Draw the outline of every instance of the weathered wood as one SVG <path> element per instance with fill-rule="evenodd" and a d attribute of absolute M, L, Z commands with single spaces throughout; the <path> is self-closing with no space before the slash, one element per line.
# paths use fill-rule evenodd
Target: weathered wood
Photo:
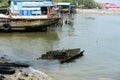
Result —
<path fill-rule="evenodd" d="M 29 64 L 23 63 L 0 63 L 0 66 L 4 66 L 15 67 L 29 67 Z"/>
<path fill-rule="evenodd" d="M 56 59 L 62 59 L 73 56 L 78 53 L 80 52 L 80 48 L 76 48 L 74 49 L 67 49 L 59 50 L 49 51 L 45 53 L 47 54 L 43 54 L 41 57 L 41 59 L 49 59 L 47 60 Z"/>
<path fill-rule="evenodd" d="M 42 58 L 38 58 L 40 59 L 53 60 L 58 60 L 61 62 L 59 63 L 70 62 L 72 60 L 77 59 L 79 57 L 83 56 L 84 49 L 83 51 L 80 51 L 80 48 L 76 48 L 74 49 L 65 49 L 61 50 L 49 51 L 45 53 L 47 54 L 44 54 L 40 57 Z"/>
<path fill-rule="evenodd" d="M 83 55 L 84 51 L 84 50 L 80 52 L 80 53 L 73 56 L 67 59 L 61 60 L 60 63 L 62 63 L 69 62 L 82 56 L 85 56 Z"/>

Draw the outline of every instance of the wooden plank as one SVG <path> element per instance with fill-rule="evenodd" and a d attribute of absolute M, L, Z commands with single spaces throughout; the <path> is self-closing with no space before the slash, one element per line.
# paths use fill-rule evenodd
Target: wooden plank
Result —
<path fill-rule="evenodd" d="M 0 66 L 4 66 L 15 67 L 29 67 L 29 64 L 23 63 L 19 63 L 15 62 L 17 63 L 0 63 Z"/>
<path fill-rule="evenodd" d="M 84 50 L 82 51 L 78 54 L 74 55 L 74 56 L 64 60 L 61 60 L 60 63 L 62 63 L 69 62 L 82 56 L 83 56 Z"/>

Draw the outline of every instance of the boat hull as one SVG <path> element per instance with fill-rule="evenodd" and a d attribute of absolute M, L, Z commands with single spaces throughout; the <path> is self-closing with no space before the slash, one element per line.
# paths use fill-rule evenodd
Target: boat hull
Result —
<path fill-rule="evenodd" d="M 18 30 L 33 31 L 38 31 L 36 30 L 41 31 L 41 30 L 45 31 L 48 29 L 46 28 L 52 25 L 57 24 L 60 18 L 58 17 L 56 18 L 41 18 L 43 19 L 36 18 L 38 19 L 32 18 L 33 19 L 25 18 L 1 18 L 0 21 L 0 29 L 4 30 L 5 31 L 11 31 Z"/>

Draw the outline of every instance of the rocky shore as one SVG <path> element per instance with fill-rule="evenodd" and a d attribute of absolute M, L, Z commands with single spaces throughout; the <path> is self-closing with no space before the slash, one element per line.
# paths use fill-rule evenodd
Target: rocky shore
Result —
<path fill-rule="evenodd" d="M 0 80 L 53 80 L 53 79 L 44 73 L 40 71 L 34 69 L 30 67 L 28 68 L 16 68 L 16 72 L 14 74 L 10 75 L 1 74 L 0 76 Z"/>
<path fill-rule="evenodd" d="M 117 9 L 78 9 L 77 7 L 76 12 L 79 14 L 120 14 L 120 9 L 119 8 Z"/>
<path fill-rule="evenodd" d="M 0 65 L 0 80 L 54 80 L 54 79 L 50 77 L 46 74 L 42 72 L 31 67 L 32 66 L 26 67 L 17 67 L 13 65 L 14 66 L 2 66 Z M 7 55 L 0 55 L 0 64 L 5 64 L 4 63 L 6 64 L 10 62 L 10 61 Z M 9 72 L 14 70 L 14 72 L 12 72 L 12 74 Z M 8 72 L 10 73 L 7 73 Z"/>

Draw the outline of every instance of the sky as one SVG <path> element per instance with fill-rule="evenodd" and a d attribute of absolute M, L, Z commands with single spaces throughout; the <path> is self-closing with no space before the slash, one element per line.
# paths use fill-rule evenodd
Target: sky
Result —
<path fill-rule="evenodd" d="M 119 7 L 120 5 L 120 0 L 95 0 L 98 2 L 111 2 L 117 4 Z"/>

